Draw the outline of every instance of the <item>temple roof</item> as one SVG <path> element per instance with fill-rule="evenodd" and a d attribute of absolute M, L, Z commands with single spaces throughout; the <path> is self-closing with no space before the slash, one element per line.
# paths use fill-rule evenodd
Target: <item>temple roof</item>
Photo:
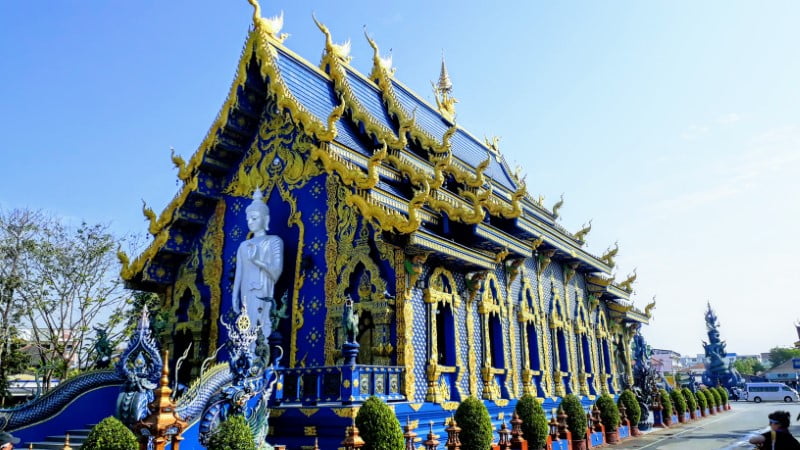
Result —
<path fill-rule="evenodd" d="M 556 224 L 557 215 L 529 196 L 523 181 L 511 172 L 495 142 L 482 142 L 449 119 L 439 107 L 431 105 L 393 77 L 393 70 L 381 59 L 377 45 L 367 37 L 374 50 L 372 74 L 368 77 L 351 67 L 344 46 L 337 46 L 325 26 L 318 23 L 326 39 L 326 47 L 320 68 L 285 47 L 273 22 L 258 17 L 246 41 L 231 90 L 208 134 L 188 163 L 173 157 L 184 185 L 160 216 L 145 207 L 154 241 L 134 262 L 119 254 L 123 264 L 122 277 L 132 286 L 144 287 L 165 284 L 175 277 L 168 267 L 178 265 L 188 254 L 187 244 L 209 219 L 221 194 L 224 174 L 234 171 L 257 133 L 262 110 L 269 106 L 277 112 L 288 112 L 295 124 L 327 151 L 326 155 L 348 162 L 357 171 L 367 171 L 381 147 L 388 149 L 392 158 L 377 161 L 378 182 L 368 190 L 361 189 L 365 202 L 381 206 L 409 222 L 402 232 L 380 216 L 374 217 L 384 230 L 407 235 L 422 247 L 450 248 L 437 253 L 470 255 L 468 265 L 484 268 L 501 254 L 511 258 L 528 257 L 535 251 L 551 251 L 555 257 L 586 273 L 610 274 L 614 263 L 595 256 L 583 249 L 584 241 Z M 468 246 L 435 230 L 446 220 L 469 228 L 476 237 Z M 408 191 L 397 186 L 409 179 L 424 200 L 419 207 L 412 205 Z M 608 297 L 627 301 L 631 291 L 615 289 L 612 281 L 604 289 Z M 421 217 L 418 223 L 411 223 L 412 215 Z M 345 170 L 335 167 L 328 172 Z"/>

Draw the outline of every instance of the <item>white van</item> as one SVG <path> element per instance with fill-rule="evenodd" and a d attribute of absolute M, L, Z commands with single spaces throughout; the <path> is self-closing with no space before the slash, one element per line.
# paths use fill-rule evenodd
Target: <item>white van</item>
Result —
<path fill-rule="evenodd" d="M 800 401 L 797 391 L 783 383 L 769 382 L 759 382 L 755 383 L 746 383 L 744 391 L 744 397 L 746 401 L 751 401 L 758 403 L 765 401 L 782 401 L 787 402 Z"/>

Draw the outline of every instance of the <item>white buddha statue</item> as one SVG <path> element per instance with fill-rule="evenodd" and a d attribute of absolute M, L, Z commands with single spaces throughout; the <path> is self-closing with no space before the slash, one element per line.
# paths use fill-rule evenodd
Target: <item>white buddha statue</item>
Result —
<path fill-rule="evenodd" d="M 272 326 L 270 318 L 270 311 L 274 304 L 274 287 L 283 269 L 283 243 L 280 237 L 267 234 L 269 223 L 269 209 L 263 200 L 261 190 L 257 188 L 253 195 L 253 202 L 245 209 L 248 228 L 253 233 L 252 237 L 241 243 L 237 250 L 235 276 L 232 295 L 232 304 L 234 313 L 239 314 L 241 305 L 246 305 L 247 313 L 254 325 L 259 324 L 265 337 L 269 337 L 272 331 Z"/>

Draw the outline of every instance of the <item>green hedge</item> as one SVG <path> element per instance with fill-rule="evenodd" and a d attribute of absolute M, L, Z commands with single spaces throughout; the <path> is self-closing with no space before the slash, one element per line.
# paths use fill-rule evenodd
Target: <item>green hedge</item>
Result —
<path fill-rule="evenodd" d="M 528 444 L 531 449 L 543 449 L 546 445 L 546 441 L 549 430 L 546 414 L 538 400 L 533 396 L 529 394 L 525 394 L 519 400 L 516 407 L 516 411 L 523 423 L 522 424 L 523 437 L 528 441 Z"/>
<path fill-rule="evenodd" d="M 360 433 L 366 444 L 363 448 L 366 450 L 404 450 L 404 439 L 402 430 L 399 422 L 393 411 L 382 400 L 375 396 L 371 396 L 360 408 L 355 421 Z"/>
<path fill-rule="evenodd" d="M 641 409 L 638 401 L 634 393 L 630 389 L 626 389 L 621 393 L 619 400 L 626 408 L 626 415 L 630 422 L 631 426 L 637 426 L 641 418 Z"/>
<path fill-rule="evenodd" d="M 671 400 L 678 416 L 681 417 L 685 414 L 687 410 L 687 406 L 686 401 L 682 393 L 679 389 L 673 389 L 670 393 Z"/>
<path fill-rule="evenodd" d="M 607 432 L 613 432 L 620 426 L 621 419 L 618 407 L 611 396 L 607 394 L 603 394 L 597 399 L 596 404 L 601 414 L 601 420 Z"/>
<path fill-rule="evenodd" d="M 692 392 L 688 388 L 684 388 L 680 390 L 685 399 L 687 406 L 690 411 L 696 411 L 698 406 L 696 399 Z"/>
<path fill-rule="evenodd" d="M 564 397 L 562 401 L 561 406 L 566 414 L 568 415 L 567 420 L 568 429 L 571 431 L 573 440 L 584 440 L 587 430 L 587 422 L 586 413 L 583 408 L 579 398 L 573 394 L 569 394 Z"/>
<path fill-rule="evenodd" d="M 483 402 L 475 397 L 470 396 L 461 403 L 457 409 L 455 415 L 455 419 L 458 425 L 462 430 L 460 437 L 461 445 L 462 450 L 485 450 L 490 448 L 493 438 L 493 428 L 488 411 Z"/>
<path fill-rule="evenodd" d="M 137 439 L 133 432 L 126 427 L 121 421 L 112 416 L 104 419 L 92 428 L 81 448 L 85 450 L 138 450 L 139 446 Z"/>
<path fill-rule="evenodd" d="M 234 415 L 221 423 L 217 431 L 209 438 L 208 450 L 256 450 L 255 439 L 247 421 L 243 415 Z"/>
<path fill-rule="evenodd" d="M 697 390 L 694 394 L 697 401 L 698 405 L 703 411 L 705 414 L 705 410 L 708 409 L 708 399 L 705 394 L 702 390 Z"/>
<path fill-rule="evenodd" d="M 667 418 L 671 419 L 673 412 L 673 407 L 669 393 L 664 389 L 660 389 L 659 391 L 662 408 L 662 412 L 665 419 Z"/>

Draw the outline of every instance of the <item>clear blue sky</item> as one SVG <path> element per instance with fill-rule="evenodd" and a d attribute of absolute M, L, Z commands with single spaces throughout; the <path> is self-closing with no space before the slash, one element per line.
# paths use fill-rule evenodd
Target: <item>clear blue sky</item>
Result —
<path fill-rule="evenodd" d="M 638 266 L 637 303 L 642 306 L 655 294 L 659 295 L 655 318 L 645 333 L 653 346 L 693 354 L 701 352 L 700 340 L 706 338 L 702 315 L 707 300 L 717 309 L 729 350 L 749 354 L 796 341 L 792 323 L 800 314 L 797 295 L 800 150 L 800 2 L 453 2 L 265 2 L 264 16 L 284 11 L 288 47 L 316 63 L 325 42 L 311 20 L 312 9 L 340 41 L 353 38 L 353 66 L 368 72 L 372 55 L 362 35 L 365 24 L 384 52 L 392 48 L 397 77 L 430 100 L 430 81 L 436 79 L 443 48 L 455 87 L 459 123 L 478 136 L 501 135 L 501 150 L 512 165 L 522 164 L 531 193 L 545 195 L 549 206 L 564 191 L 563 225 L 574 231 L 589 218 L 595 219 L 588 249 L 598 254 L 619 239 L 618 279 Z M 227 94 L 252 16 L 247 1 L 107 1 L 0 2 L 0 131 L 3 135 L 0 186 L 0 206 L 41 208 L 69 218 L 109 222 L 118 233 L 143 232 L 142 197 L 159 212 L 177 190 L 169 155 L 170 145 L 188 159 L 206 133 Z"/>

